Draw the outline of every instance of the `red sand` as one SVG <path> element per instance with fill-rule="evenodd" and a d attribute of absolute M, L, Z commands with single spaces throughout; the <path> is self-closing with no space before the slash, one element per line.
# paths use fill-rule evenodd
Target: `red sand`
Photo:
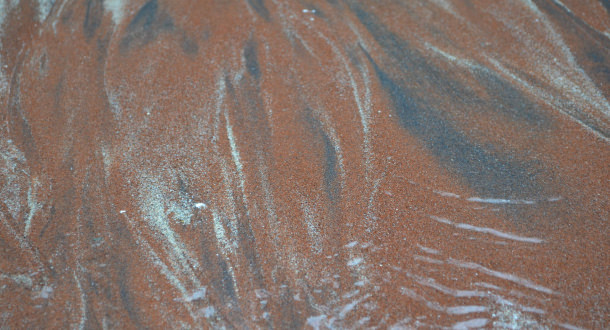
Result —
<path fill-rule="evenodd" d="M 478 327 L 501 328 L 607 328 L 610 324 L 609 266 L 610 94 L 610 16 L 603 2 L 534 0 L 510 1 L 299 1 L 265 0 L 225 1 L 21 1 L 5 1 L 0 10 L 0 178 L 0 328 L 265 328 L 401 328 Z"/>

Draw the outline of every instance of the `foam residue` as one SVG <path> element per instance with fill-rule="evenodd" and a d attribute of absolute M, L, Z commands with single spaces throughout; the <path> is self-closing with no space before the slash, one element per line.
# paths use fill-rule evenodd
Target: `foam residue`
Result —
<path fill-rule="evenodd" d="M 456 323 L 457 324 L 454 324 L 452 328 L 457 330 L 462 329 L 480 328 L 485 326 L 488 322 L 488 320 L 484 318 L 475 318 L 477 319 L 473 319 Z"/>
<path fill-rule="evenodd" d="M 448 262 L 461 268 L 477 270 L 478 271 L 497 278 L 509 281 L 514 283 L 543 293 L 550 294 L 559 294 L 551 289 L 545 287 L 541 285 L 536 284 L 531 281 L 527 279 L 522 278 L 512 274 L 502 272 L 487 268 L 483 266 L 473 262 L 465 262 L 449 258 Z"/>
<path fill-rule="evenodd" d="M 41 209 L 43 205 L 37 198 L 37 194 L 40 184 L 36 179 L 31 177 L 29 170 L 26 166 L 26 162 L 25 155 L 13 144 L 12 140 L 4 138 L 0 135 L 0 183 L 0 198 L 6 206 L 12 218 L 18 223 L 23 223 L 23 236 L 28 236 L 31 226 L 32 220 L 37 211 Z M 12 228 L 16 231 L 20 231 L 18 228 Z"/>
<path fill-rule="evenodd" d="M 186 225 L 190 225 L 192 214 L 192 210 L 186 206 L 186 202 L 177 197 L 170 194 L 171 190 L 163 183 L 155 177 L 142 174 L 141 179 L 143 183 L 143 188 L 141 199 L 141 208 L 146 211 L 151 225 L 160 232 L 173 243 L 175 238 L 174 233 L 170 227 L 170 218 L 177 220 Z"/>
<path fill-rule="evenodd" d="M 345 245 L 346 248 L 351 248 L 355 247 L 358 243 L 357 241 L 352 241 L 354 242 L 351 242 Z"/>
<path fill-rule="evenodd" d="M 137 243 L 144 251 L 146 256 L 154 266 L 158 267 L 162 273 L 173 287 L 177 289 L 181 294 L 184 299 L 189 296 L 182 280 L 177 276 L 177 272 L 172 270 L 158 255 L 145 238 L 138 231 L 134 229 L 134 225 L 130 219 L 126 215 L 128 226 L 129 224 L 131 230 L 135 233 Z M 186 307 L 193 318 L 196 318 L 188 304 L 187 303 Z M 191 277 L 196 286 L 200 286 L 199 282 L 195 277 Z M 171 264 L 175 264 L 174 260 L 170 259 Z"/>
<path fill-rule="evenodd" d="M 447 313 L 450 314 L 457 315 L 461 315 L 473 313 L 478 313 L 485 312 L 489 309 L 488 308 L 484 306 L 480 306 L 473 305 L 469 306 L 458 306 L 450 307 L 446 308 Z"/>
<path fill-rule="evenodd" d="M 164 244 L 166 252 L 169 256 L 168 260 L 175 274 L 186 275 L 192 285 L 199 287 L 201 286 L 194 270 L 199 268 L 199 264 L 196 259 L 190 255 L 189 249 L 185 246 L 180 237 L 172 228 L 171 220 L 176 221 L 184 225 L 188 225 L 192 216 L 192 207 L 188 207 L 185 203 L 176 201 L 179 198 L 177 193 L 168 187 L 168 186 L 161 178 L 154 175 L 145 174 L 141 174 L 139 178 L 140 184 L 140 191 L 139 206 L 145 220 L 153 231 L 157 234 L 157 239 Z"/>
<path fill-rule="evenodd" d="M 103 146 L 101 148 L 102 158 L 104 166 L 105 177 L 108 178 L 110 175 L 110 169 L 112 165 L 113 159 L 111 152 L 109 151 L 107 147 Z"/>
<path fill-rule="evenodd" d="M 31 288 L 33 284 L 32 278 L 30 276 L 22 274 L 13 275 L 11 274 L 4 274 L 0 273 L 0 279 L 9 279 L 16 283 L 17 284 L 23 286 L 27 288 Z"/>
<path fill-rule="evenodd" d="M 442 191 L 436 190 L 434 190 L 434 194 L 435 193 L 441 196 L 445 197 L 460 198 L 460 195 L 454 193 Z"/>
<path fill-rule="evenodd" d="M 39 22 L 41 22 L 45 21 L 54 5 L 55 1 L 56 0 L 38 0 L 38 16 L 37 18 Z"/>
<path fill-rule="evenodd" d="M 243 172 L 243 166 L 241 160 L 240 153 L 237 144 L 236 138 L 233 132 L 232 126 L 230 122 L 230 118 L 227 110 L 226 107 L 224 112 L 226 124 L 227 137 L 230 145 L 232 158 L 236 168 L 239 178 L 239 185 L 241 189 L 245 199 L 246 199 L 245 184 L 245 176 Z"/>
<path fill-rule="evenodd" d="M 6 65 L 3 63 L 3 59 L 0 55 L 0 95 L 7 95 L 9 83 L 7 79 L 6 69 Z M 0 21 L 0 37 L 1 35 L 1 26 L 2 26 Z M 0 42 L 0 49 L 2 49 L 2 45 Z M 0 6 L 0 12 L 3 10 Z M 2 20 L 1 16 L 0 15 L 0 20 Z"/>
<path fill-rule="evenodd" d="M 320 224 L 317 219 L 315 210 L 313 210 L 307 202 L 305 198 L 301 198 L 301 207 L 303 211 L 308 233 L 312 244 L 312 248 L 316 254 L 322 253 L 322 238 L 318 228 Z"/>
<path fill-rule="evenodd" d="M 85 325 L 87 320 L 87 306 L 85 294 L 78 276 L 77 277 L 76 271 L 74 271 L 73 276 L 80 294 L 81 301 L 80 304 L 80 310 L 81 316 L 78 325 L 78 329 L 85 329 Z"/>
<path fill-rule="evenodd" d="M 467 199 L 467 201 L 474 202 L 493 204 L 523 204 L 530 205 L 535 204 L 535 201 L 529 200 L 514 200 L 498 198 L 488 198 L 472 197 Z"/>
<path fill-rule="evenodd" d="M 436 5 L 445 10 L 453 15 L 457 17 L 462 17 L 458 15 L 452 3 L 448 0 L 432 0 L 431 2 Z"/>
<path fill-rule="evenodd" d="M 474 226 L 469 224 L 461 223 L 456 223 L 444 218 L 434 216 L 430 216 L 430 218 L 438 222 L 454 226 L 460 229 L 468 230 L 483 233 L 489 234 L 506 239 L 522 242 L 533 243 L 540 243 L 544 242 L 544 240 L 537 238 L 519 236 L 514 234 L 502 232 L 491 228 L 482 227 Z"/>
<path fill-rule="evenodd" d="M 175 300 L 177 301 L 190 302 L 198 300 L 202 300 L 205 298 L 207 291 L 207 287 L 203 286 L 185 297 L 177 299 Z"/>
<path fill-rule="evenodd" d="M 308 318 L 307 319 L 307 324 L 313 328 L 313 329 L 317 330 L 324 326 L 326 321 L 327 317 L 326 315 L 320 315 L 316 316 L 312 316 Z"/>
<path fill-rule="evenodd" d="M 353 301 L 342 307 L 338 315 L 340 319 L 343 319 L 349 313 L 361 302 L 367 299 L 371 296 L 371 294 L 367 294 L 362 297 L 358 299 Z"/>
<path fill-rule="evenodd" d="M 0 196 L 14 219 L 19 219 L 21 214 L 22 206 L 21 196 L 24 191 L 27 178 L 23 176 L 26 171 L 22 168 L 26 160 L 24 154 L 13 144 L 11 140 L 0 137 L 0 168 L 0 176 L 3 180 L 3 184 L 0 188 Z"/>
<path fill-rule="evenodd" d="M 204 308 L 203 308 L 199 311 L 205 318 L 209 318 L 215 315 L 215 308 L 212 306 L 208 306 Z"/>
<path fill-rule="evenodd" d="M 125 2 L 122 0 L 105 0 L 103 3 L 105 11 L 111 13 L 113 22 L 115 26 L 117 26 L 121 23 L 124 13 Z"/>
<path fill-rule="evenodd" d="M 212 210 L 214 229 L 215 235 L 218 242 L 221 246 L 223 253 L 226 254 L 229 252 L 235 252 L 229 241 L 225 230 L 219 215 L 215 210 Z"/>
<path fill-rule="evenodd" d="M 416 245 L 423 251 L 427 253 L 434 254 L 439 254 L 439 251 L 435 249 L 426 247 L 418 244 Z"/>
<path fill-rule="evenodd" d="M 541 328 L 541 326 L 536 320 L 516 309 L 513 304 L 504 303 L 499 305 L 499 309 L 493 313 L 494 320 L 493 325 L 494 328 L 512 329 L 526 329 Z"/>
<path fill-rule="evenodd" d="M 51 296 L 54 290 L 53 287 L 46 285 L 45 286 L 44 285 L 38 293 L 37 292 L 36 298 L 49 299 Z"/>
<path fill-rule="evenodd" d="M 36 180 L 32 180 L 28 190 L 27 196 L 27 200 L 29 208 L 29 211 L 26 219 L 24 232 L 26 237 L 29 233 L 31 226 L 32 220 L 36 212 L 42 208 L 42 204 L 37 201 L 36 197 L 37 191 L 39 184 Z"/>

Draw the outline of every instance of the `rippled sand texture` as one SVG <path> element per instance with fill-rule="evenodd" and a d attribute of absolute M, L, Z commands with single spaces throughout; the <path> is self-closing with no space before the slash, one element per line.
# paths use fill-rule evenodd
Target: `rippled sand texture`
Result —
<path fill-rule="evenodd" d="M 233 1 L 0 0 L 0 188 L 0 328 L 177 328 L 181 327 L 322 328 L 396 327 L 605 328 L 610 326 L 609 188 L 610 172 L 610 21 L 608 1 L 558 0 L 309 1 L 255 0 Z"/>

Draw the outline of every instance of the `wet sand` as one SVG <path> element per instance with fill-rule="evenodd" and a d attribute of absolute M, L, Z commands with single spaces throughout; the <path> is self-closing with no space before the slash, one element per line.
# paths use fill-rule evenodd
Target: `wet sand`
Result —
<path fill-rule="evenodd" d="M 306 1 L 262 0 L 222 1 L 21 0 L 0 2 L 0 328 L 447 328 L 606 328 L 610 326 L 609 188 L 610 184 L 610 13 L 607 1 L 556 0 Z"/>

